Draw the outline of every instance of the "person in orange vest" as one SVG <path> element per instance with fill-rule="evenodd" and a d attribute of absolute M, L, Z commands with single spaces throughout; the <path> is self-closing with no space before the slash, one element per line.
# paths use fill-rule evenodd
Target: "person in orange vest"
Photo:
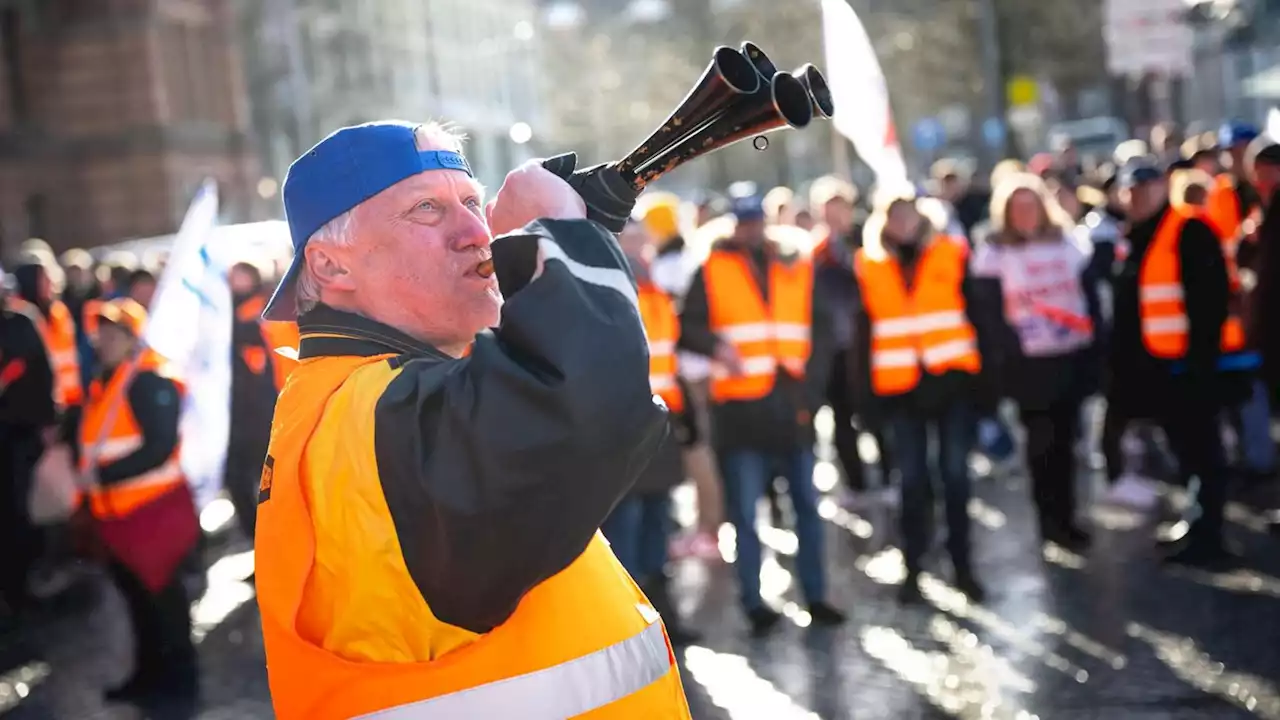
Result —
<path fill-rule="evenodd" d="M 973 570 L 970 541 L 968 456 L 975 443 L 977 417 L 994 415 L 995 400 L 985 379 L 983 349 L 988 334 L 980 320 L 994 316 L 991 311 L 981 312 L 968 271 L 969 246 L 965 238 L 946 235 L 941 229 L 944 217 L 927 217 L 915 193 L 905 187 L 901 192 L 883 191 L 865 227 L 863 244 L 855 256 L 854 274 L 858 281 L 858 295 L 855 299 L 855 375 L 861 407 L 883 420 L 901 485 L 900 523 L 907 577 L 897 596 L 905 605 L 921 601 L 919 581 L 935 515 L 934 483 L 942 484 L 947 530 L 947 548 L 951 557 L 956 588 L 979 603 L 986 595 Z M 936 469 L 930 467 L 929 434 L 938 437 L 939 455 Z"/>
<path fill-rule="evenodd" d="M 55 371 L 55 400 L 65 413 L 74 415 L 83 401 L 76 333 L 76 322 L 66 305 L 57 298 L 53 274 L 61 272 L 53 259 L 27 254 L 13 272 L 17 288 L 11 302 L 25 303 L 34 308 L 40 321 L 39 327 Z"/>
<path fill-rule="evenodd" d="M 821 404 L 831 358 L 829 314 L 821 295 L 815 294 L 813 264 L 802 248 L 789 247 L 767 235 L 762 199 L 746 187 L 733 198 L 733 235 L 718 240 L 688 289 L 681 315 L 680 347 L 714 359 L 710 388 L 712 440 L 720 461 L 729 519 L 736 529 L 737 557 L 735 564 L 741 601 L 753 633 L 761 636 L 775 628 L 783 616 L 765 603 L 760 591 L 761 545 L 756 532 L 756 506 L 778 472 L 787 478 L 799 544 L 797 566 L 801 588 L 813 621 L 824 626 L 843 623 L 846 616 L 827 602 L 823 524 L 817 513 L 817 491 L 813 483 L 813 414 Z M 806 241 L 807 232 L 791 229 Z"/>
<path fill-rule="evenodd" d="M 280 720 L 336 720 L 360 716 L 490 718 L 518 716 L 683 719 L 691 717 L 662 619 L 614 555 L 598 529 L 657 451 L 668 429 L 668 412 L 651 396 L 649 356 L 634 283 L 611 231 L 620 231 L 636 200 L 615 171 L 600 166 L 572 175 L 573 155 L 546 160 L 561 176 L 532 160 L 510 173 L 487 207 L 456 136 L 440 125 L 382 121 L 336 130 L 296 160 L 288 170 L 282 194 L 296 255 L 264 311 L 265 320 L 298 322 L 301 360 L 279 397 L 259 486 L 255 570 L 272 702 Z"/>
<path fill-rule="evenodd" d="M 28 305 L 12 306 L 4 302 L 11 290 L 10 278 L 0 267 L 0 634 L 21 627 L 32 604 L 31 583 L 32 571 L 40 551 L 40 535 L 30 516 L 29 503 L 36 465 L 42 454 L 58 437 L 57 410 L 54 401 L 54 374 L 38 326 L 40 322 L 37 311 Z"/>
<path fill-rule="evenodd" d="M 676 345 L 679 335 L 679 321 L 674 300 L 649 276 L 649 263 L 655 249 L 654 238 L 640 222 L 630 221 L 617 239 L 637 284 L 640 315 L 648 338 L 650 365 L 650 384 L 654 395 L 660 397 L 670 412 L 671 430 L 661 448 L 637 480 L 632 492 L 615 507 L 601 528 L 618 558 L 666 620 L 669 635 L 675 645 L 687 645 L 697 641 L 700 636 L 682 626 L 671 597 L 666 571 L 672 523 L 671 489 L 684 482 L 686 476 L 681 449 L 698 441 L 697 429 L 683 389 L 678 380 Z"/>
<path fill-rule="evenodd" d="M 106 302 L 100 307 L 97 349 L 102 369 L 89 388 L 79 435 L 89 510 L 99 523 L 135 522 L 128 538 L 114 541 L 102 530 L 109 557 L 109 571 L 125 600 L 134 635 L 134 669 L 127 680 L 104 694 L 111 701 L 144 702 L 159 698 L 191 698 L 198 690 L 196 652 L 191 637 L 190 600 L 180 569 L 196 549 L 199 530 L 189 489 L 179 463 L 179 429 L 182 401 L 182 386 L 170 376 L 161 357 L 139 345 L 148 315 L 142 306 L 126 297 Z M 155 527 L 165 527 L 164 536 L 157 536 Z M 163 548 L 159 560 L 153 550 Z M 145 555 L 145 569 L 138 561 Z"/>
<path fill-rule="evenodd" d="M 1232 121 L 1223 124 L 1219 131 L 1219 146 L 1227 169 L 1217 174 L 1207 200 L 1206 216 L 1212 226 L 1218 231 L 1229 270 L 1234 276 L 1236 259 L 1240 244 L 1248 233 L 1245 229 L 1246 223 L 1261 205 L 1258 193 L 1248 179 L 1245 158 L 1246 150 L 1251 142 L 1259 135 L 1258 129 L 1251 124 L 1238 121 Z"/>
<path fill-rule="evenodd" d="M 236 517 L 242 533 L 249 539 L 253 539 L 256 519 L 258 482 L 270 435 L 271 420 L 278 391 L 275 368 L 278 362 L 288 360 L 275 353 L 260 317 L 265 305 L 260 271 L 251 262 L 237 262 L 227 271 L 234 309 L 232 337 L 230 426 L 223 484 L 235 508 Z"/>
<path fill-rule="evenodd" d="M 1136 160 L 1121 171 L 1122 196 L 1126 206 L 1129 251 L 1115 277 L 1114 321 L 1109 362 L 1111 373 L 1108 401 L 1124 404 L 1131 418 L 1154 418 L 1163 428 L 1185 478 L 1197 477 L 1199 514 L 1184 537 L 1166 544 L 1171 562 L 1213 565 L 1229 559 L 1223 540 L 1223 513 L 1226 496 L 1226 468 L 1218 421 L 1222 409 L 1244 400 L 1248 384 L 1233 363 L 1247 370 L 1251 355 L 1244 351 L 1243 329 L 1236 314 L 1226 261 L 1213 226 L 1193 207 L 1174 208 L 1170 205 L 1168 180 L 1158 168 Z"/>

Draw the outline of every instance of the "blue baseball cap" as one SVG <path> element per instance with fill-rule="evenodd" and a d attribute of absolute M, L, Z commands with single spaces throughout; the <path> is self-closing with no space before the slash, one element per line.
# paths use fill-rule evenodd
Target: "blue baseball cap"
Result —
<path fill-rule="evenodd" d="M 1143 159 L 1135 159 L 1123 167 L 1118 175 L 1118 185 L 1123 188 L 1131 188 L 1144 183 L 1162 179 L 1166 176 L 1154 163 Z"/>
<path fill-rule="evenodd" d="M 304 248 L 309 238 L 327 223 L 398 182 L 420 173 L 433 170 L 455 170 L 474 176 L 467 161 L 460 153 L 442 150 L 418 151 L 415 134 L 421 124 L 392 120 L 384 120 L 339 129 L 322 140 L 292 163 L 285 177 L 282 194 L 294 252 L 293 260 L 263 311 L 263 319 L 289 321 L 298 319 L 294 291 L 297 278 L 305 260 Z"/>
<path fill-rule="evenodd" d="M 1249 123 L 1237 120 L 1224 123 L 1219 130 L 1218 139 L 1219 145 L 1225 148 L 1241 144 L 1249 144 L 1261 133 L 1257 127 Z"/>

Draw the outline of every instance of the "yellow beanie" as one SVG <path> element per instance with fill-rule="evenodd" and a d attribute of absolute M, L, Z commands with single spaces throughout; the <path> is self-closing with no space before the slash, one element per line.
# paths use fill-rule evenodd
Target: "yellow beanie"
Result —
<path fill-rule="evenodd" d="M 680 234 L 679 198 L 668 193 L 656 193 L 647 199 L 639 213 L 641 221 L 658 242 L 663 242 Z"/>

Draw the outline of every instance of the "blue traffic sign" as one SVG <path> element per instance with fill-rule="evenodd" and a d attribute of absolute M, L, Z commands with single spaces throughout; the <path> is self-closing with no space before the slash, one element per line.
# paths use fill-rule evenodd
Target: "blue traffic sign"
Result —
<path fill-rule="evenodd" d="M 1006 131 L 1004 123 L 998 118 L 994 117 L 985 119 L 982 125 L 982 135 L 987 145 L 994 148 L 1003 146 L 1005 141 Z"/>
<path fill-rule="evenodd" d="M 917 149 L 924 152 L 930 152 L 941 148 L 945 142 L 946 138 L 945 130 L 942 124 L 938 119 L 930 117 L 921 119 L 914 124 L 912 130 L 912 142 Z"/>

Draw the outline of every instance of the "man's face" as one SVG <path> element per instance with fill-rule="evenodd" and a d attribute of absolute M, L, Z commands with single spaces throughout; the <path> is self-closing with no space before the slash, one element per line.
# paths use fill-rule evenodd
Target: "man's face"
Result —
<path fill-rule="evenodd" d="M 828 201 L 822 208 L 824 222 L 835 234 L 844 235 L 851 231 L 854 219 L 854 207 L 845 199 L 837 196 Z"/>
<path fill-rule="evenodd" d="M 757 245 L 763 243 L 765 239 L 765 223 L 764 219 L 758 219 L 756 220 L 739 220 L 736 222 L 734 234 L 735 239 L 752 245 Z"/>
<path fill-rule="evenodd" d="M 232 268 L 228 274 L 228 281 L 232 294 L 238 297 L 243 297 L 252 294 L 258 290 L 256 280 L 248 270 L 237 266 Z"/>
<path fill-rule="evenodd" d="M 496 276 L 484 277 L 477 272 L 478 265 L 491 257 L 491 236 L 484 218 L 482 187 L 462 171 L 434 170 L 414 175 L 379 193 L 355 209 L 353 246 L 342 249 L 340 263 L 350 272 L 351 296 L 357 312 L 443 347 L 469 343 L 475 334 L 498 323 L 502 301 Z"/>
<path fill-rule="evenodd" d="M 907 202 L 894 202 L 887 212 L 883 233 L 890 242 L 896 244 L 914 241 L 919 233 L 923 219 L 913 203 Z"/>
<path fill-rule="evenodd" d="M 134 336 L 127 330 L 114 323 L 104 321 L 100 323 L 96 341 L 96 349 L 101 362 L 108 367 L 116 367 L 125 361 L 133 351 L 136 343 Z"/>
<path fill-rule="evenodd" d="M 93 276 L 89 268 L 73 265 L 65 269 L 66 278 L 68 287 L 78 289 L 84 289 L 89 287 L 92 282 Z"/>
<path fill-rule="evenodd" d="M 150 307 L 153 296 L 156 289 L 156 282 L 149 279 L 141 279 L 134 282 L 131 286 L 129 292 L 129 297 L 137 302 L 144 307 Z"/>
<path fill-rule="evenodd" d="M 949 174 L 942 178 L 939 185 L 939 192 L 941 199 L 954 203 L 962 196 L 965 190 L 965 183 L 957 174 Z"/>
<path fill-rule="evenodd" d="M 1125 193 L 1127 198 L 1126 213 L 1129 218 L 1134 221 L 1140 221 L 1151 217 L 1169 201 L 1169 188 L 1166 180 L 1162 178 L 1143 182 L 1129 189 Z"/>
<path fill-rule="evenodd" d="M 1264 201 L 1269 202 L 1272 197 L 1280 186 L 1280 166 L 1264 163 L 1254 163 L 1250 179 Z"/>

